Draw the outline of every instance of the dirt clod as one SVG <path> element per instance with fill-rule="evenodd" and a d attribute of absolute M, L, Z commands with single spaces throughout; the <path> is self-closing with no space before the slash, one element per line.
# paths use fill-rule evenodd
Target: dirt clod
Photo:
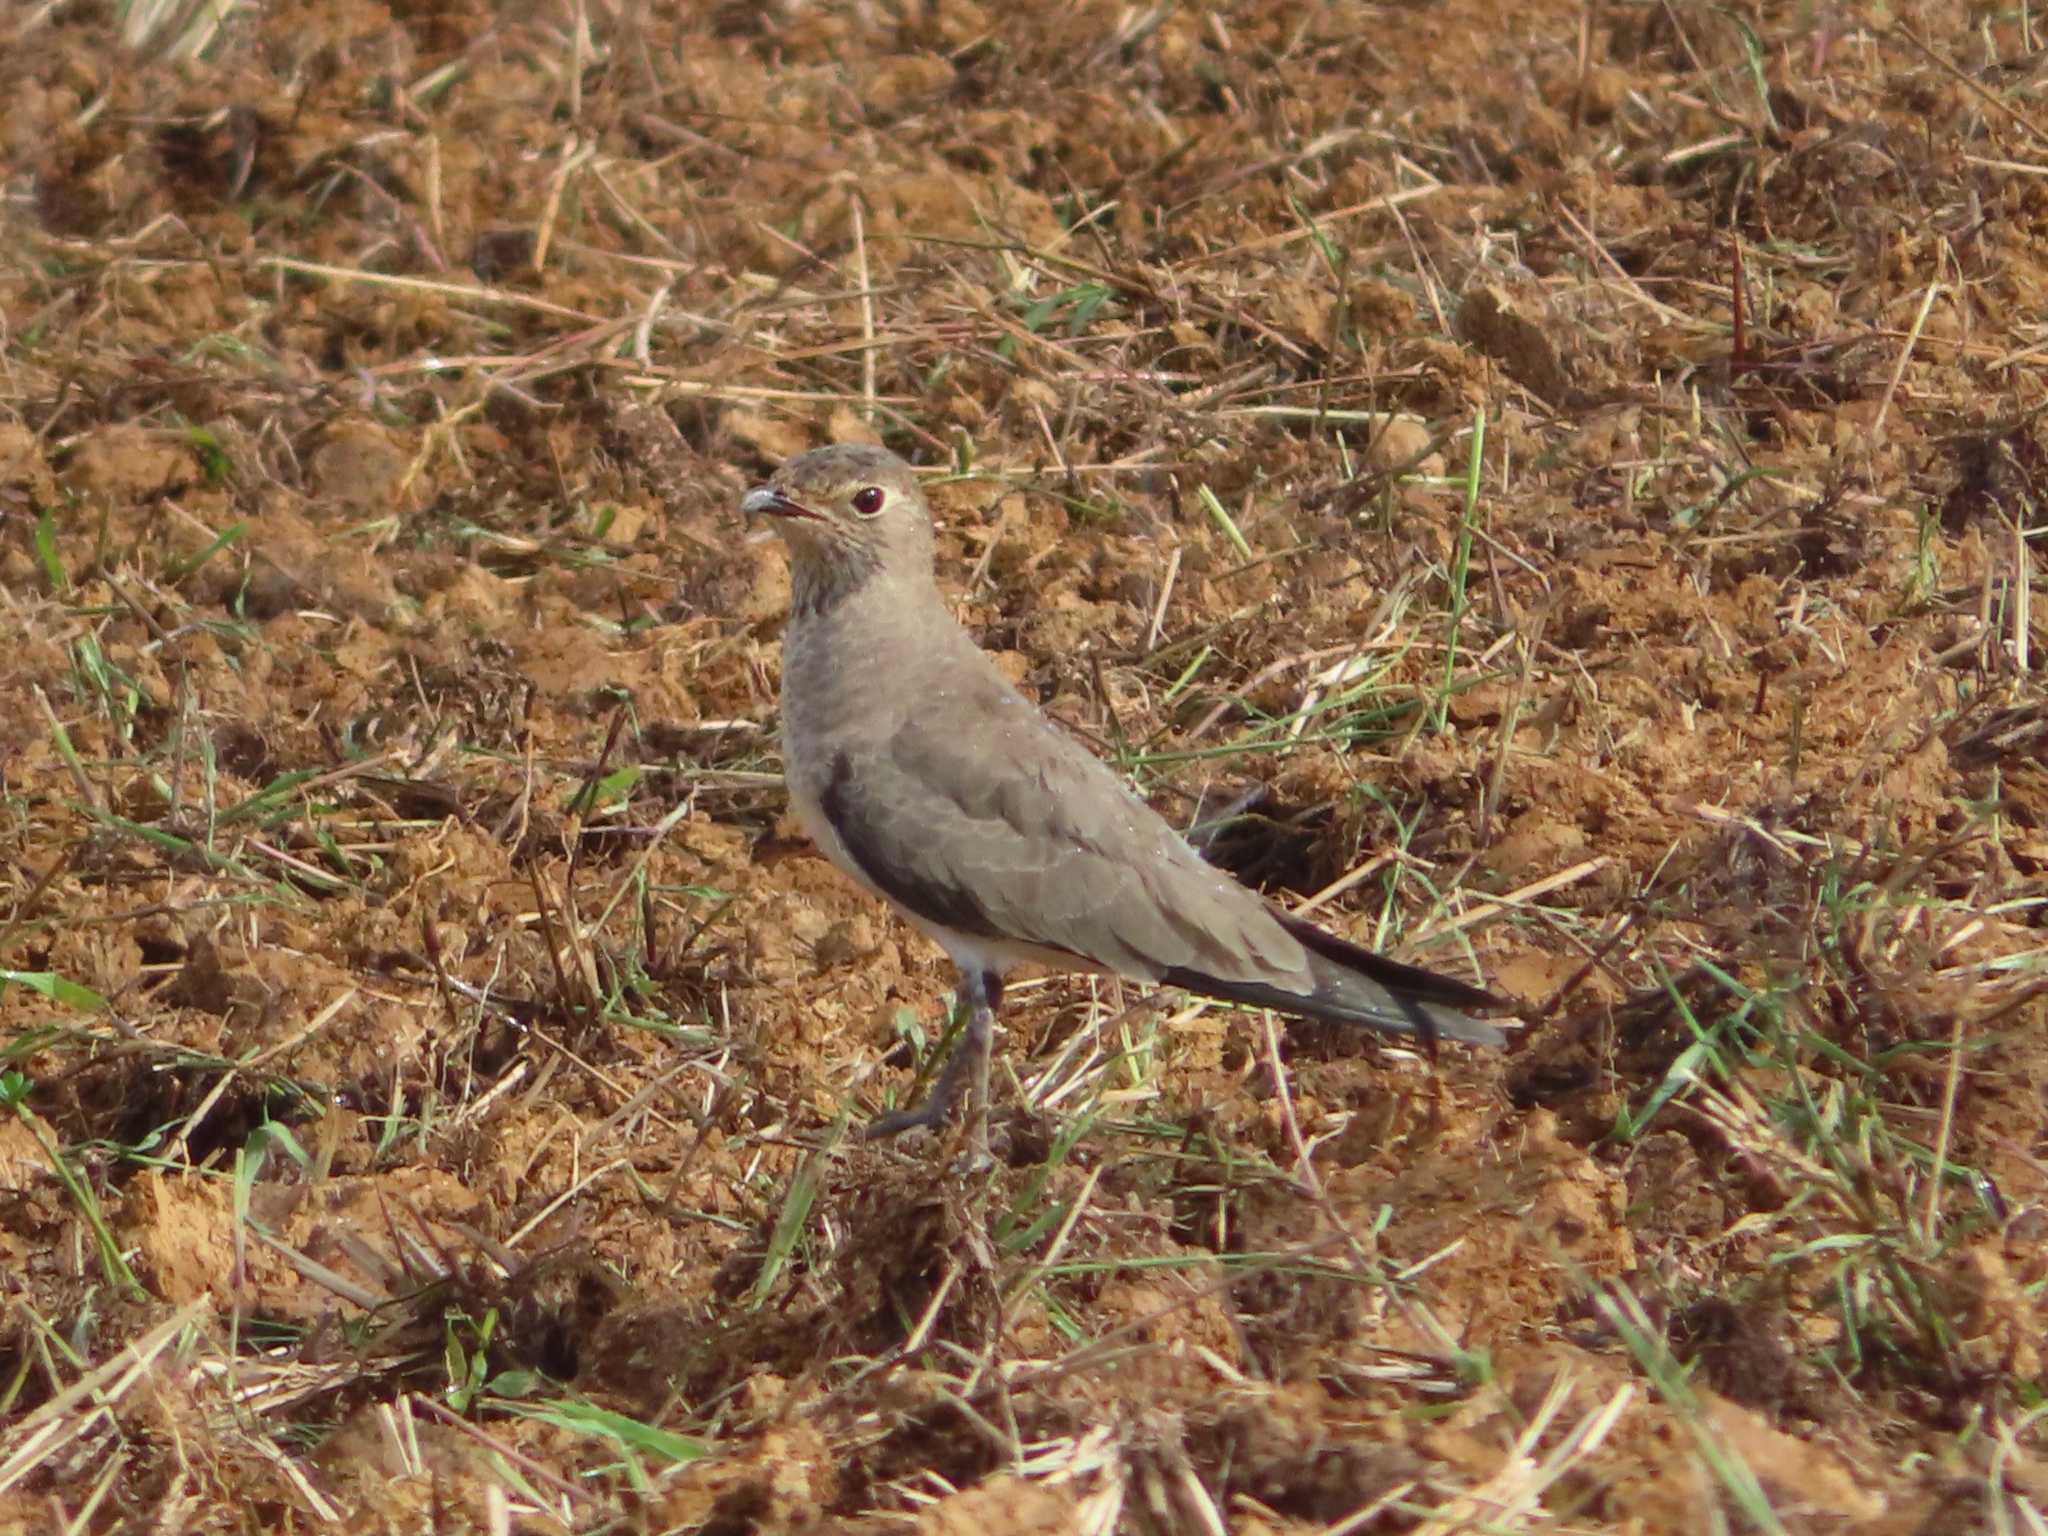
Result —
<path fill-rule="evenodd" d="M 2048 736 L 2040 40 L 2023 7 L 1523 4 L 1299 5 L 448 5 L 282 0 L 233 6 L 17 5 L 0 27 L 0 1172 L 0 1530 L 936 1532 L 1933 1532 L 2042 1529 L 2048 1221 Z M 930 472 L 944 595 L 1012 679 L 1107 756 L 1220 866 L 1349 936 L 1495 990 L 1523 1017 L 1507 1053 L 1419 1052 L 1085 977 L 1015 976 L 1001 1018 L 994 1167 L 970 1166 L 956 1130 L 872 1145 L 859 1125 L 923 1091 L 955 980 L 937 952 L 818 860 L 788 810 L 774 726 L 788 567 L 734 509 L 775 461 L 829 439 L 883 442 Z"/>

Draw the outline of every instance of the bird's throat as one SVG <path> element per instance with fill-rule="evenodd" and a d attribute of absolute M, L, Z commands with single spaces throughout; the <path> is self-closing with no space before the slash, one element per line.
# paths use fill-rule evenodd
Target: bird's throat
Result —
<path fill-rule="evenodd" d="M 796 562 L 792 568 L 791 619 L 793 623 L 823 617 L 868 588 L 881 574 L 880 564 L 865 552 L 854 550 L 834 551 L 831 558 L 810 558 Z"/>

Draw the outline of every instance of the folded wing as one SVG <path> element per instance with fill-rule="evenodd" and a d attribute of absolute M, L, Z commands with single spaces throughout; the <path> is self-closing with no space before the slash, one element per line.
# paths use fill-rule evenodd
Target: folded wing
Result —
<path fill-rule="evenodd" d="M 849 854 L 873 886 L 925 921 L 978 938 L 1052 950 L 1134 979 L 1162 981 L 1220 999 L 1360 1024 L 1393 1034 L 1499 1044 L 1501 1033 L 1458 1010 L 1499 1006 L 1480 990 L 1374 954 L 1279 910 L 1204 861 L 1110 771 L 992 674 L 972 706 L 913 711 L 892 735 L 835 757 L 820 806 Z M 974 740 L 927 724 L 947 717 L 989 722 Z"/>

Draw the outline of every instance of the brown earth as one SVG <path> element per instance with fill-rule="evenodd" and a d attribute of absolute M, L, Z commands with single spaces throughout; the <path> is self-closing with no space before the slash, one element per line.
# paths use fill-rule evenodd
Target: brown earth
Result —
<path fill-rule="evenodd" d="M 1997 1532 L 2045 1529 L 2048 778 L 2040 507 L 2048 493 L 2048 61 L 2031 13 L 1950 4 L 1486 4 L 443 6 L 312 0 L 239 8 L 23 4 L 0 20 L 7 206 L 0 238 L 0 1289 L 0 1531 Z M 1439 1057 L 1070 977 L 1020 983 L 1005 1014 L 998 1169 L 961 1171 L 951 1142 L 860 1143 L 851 1125 L 912 1092 L 911 1048 L 940 1029 L 947 967 L 816 858 L 786 815 L 773 728 L 784 559 L 740 534 L 736 498 L 782 456 L 831 439 L 878 439 L 934 469 L 946 590 L 1009 672 L 1186 825 L 1258 788 L 1210 853 L 1342 931 L 1497 988 L 1527 1021 L 1507 1054 Z"/>

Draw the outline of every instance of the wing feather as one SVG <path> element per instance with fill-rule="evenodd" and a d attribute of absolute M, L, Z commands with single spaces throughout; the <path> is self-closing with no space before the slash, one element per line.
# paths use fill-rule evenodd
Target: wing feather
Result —
<path fill-rule="evenodd" d="M 1191 970 L 1306 992 L 1312 986 L 1306 952 L 1264 901 L 1207 864 L 1112 772 L 1006 689 L 963 716 L 993 722 L 978 742 L 926 726 L 940 711 L 914 716 L 869 751 L 836 755 L 819 805 L 862 874 L 886 895 L 920 918 L 976 937 L 1014 941 L 1069 953 L 1132 978 L 1153 980 L 1172 970 Z"/>

